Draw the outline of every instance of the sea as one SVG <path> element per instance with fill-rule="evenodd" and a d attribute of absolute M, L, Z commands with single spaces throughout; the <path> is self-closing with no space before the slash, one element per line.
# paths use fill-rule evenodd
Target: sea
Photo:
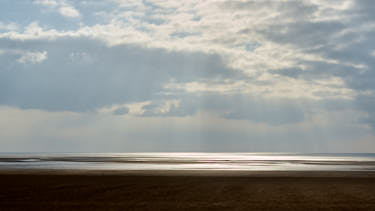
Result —
<path fill-rule="evenodd" d="M 182 170 L 196 171 L 203 170 L 238 171 L 375 171 L 375 153 L 199 153 L 193 152 L 189 153 L 185 152 L 163 153 L 157 153 L 0 153 L 0 170 L 87 170 L 169 170 L 167 171 Z"/>

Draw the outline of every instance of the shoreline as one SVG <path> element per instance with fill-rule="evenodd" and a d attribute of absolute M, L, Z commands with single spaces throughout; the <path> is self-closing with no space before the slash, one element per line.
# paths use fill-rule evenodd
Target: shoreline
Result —
<path fill-rule="evenodd" d="M 223 177 L 293 177 L 318 177 L 341 178 L 375 178 L 375 171 L 252 171 L 230 170 L 88 170 L 66 169 L 0 169 L 0 175 L 70 175 L 85 176 L 83 175 L 98 176 L 102 175 L 105 176 L 203 176 L 216 177 L 214 176 Z"/>

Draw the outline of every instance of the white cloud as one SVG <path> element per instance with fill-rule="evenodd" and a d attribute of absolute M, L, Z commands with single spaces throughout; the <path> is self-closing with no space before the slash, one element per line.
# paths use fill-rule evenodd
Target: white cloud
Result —
<path fill-rule="evenodd" d="M 0 30 L 11 31 L 15 31 L 19 28 L 18 24 L 14 23 L 6 23 L 0 22 Z"/>
<path fill-rule="evenodd" d="M 3 48 L 5 49 L 0 49 L 0 56 L 4 55 L 9 56 L 7 60 L 10 62 L 15 58 L 18 58 L 15 60 L 19 63 L 26 64 L 35 64 L 40 63 L 47 59 L 47 51 L 33 51 L 24 49 L 10 48 Z"/>
<path fill-rule="evenodd" d="M 79 17 L 80 15 L 80 13 L 74 8 L 70 6 L 65 5 L 65 6 L 60 7 L 59 9 L 59 13 L 64 16 L 66 17 L 70 17 L 74 18 L 75 17 Z"/>
<path fill-rule="evenodd" d="M 37 4 L 50 7 L 54 7 L 58 6 L 58 2 L 55 0 L 34 0 L 34 3 Z"/>
<path fill-rule="evenodd" d="M 164 86 L 167 93 L 171 93 L 183 91 L 189 93 L 218 93 L 225 95 L 242 94 L 248 96 L 255 96 L 265 98 L 305 99 L 312 99 L 316 100 L 333 99 L 353 99 L 355 95 L 355 91 L 345 86 L 345 84 L 341 78 L 335 77 L 312 80 L 314 81 L 301 80 L 285 77 L 279 77 L 279 80 L 274 81 L 272 85 L 272 92 L 269 86 L 261 86 L 262 81 L 267 83 L 270 79 L 266 78 L 270 75 L 263 75 L 256 81 L 259 83 L 252 83 L 245 80 L 237 80 L 217 81 L 197 82 L 197 81 L 185 83 L 169 83 Z"/>
<path fill-rule="evenodd" d="M 224 58 L 227 65 L 250 76 L 254 79 L 272 84 L 272 86 L 261 86 L 240 82 L 216 86 L 215 83 L 204 85 L 200 82 L 194 82 L 190 84 L 199 83 L 201 86 L 188 86 L 188 90 L 194 89 L 202 91 L 221 87 L 223 91 L 241 90 L 237 87 L 247 88 L 243 92 L 256 93 L 262 93 L 266 92 L 268 96 L 289 96 L 298 97 L 303 96 L 320 99 L 337 94 L 341 98 L 353 98 L 353 91 L 343 85 L 338 86 L 329 86 L 296 78 L 292 79 L 275 74 L 269 74 L 269 71 L 294 68 L 303 70 L 304 73 L 313 68 L 311 63 L 320 63 L 345 66 L 355 69 L 366 67 L 365 64 L 351 62 L 344 60 L 328 58 L 317 51 L 326 44 L 338 47 L 343 44 L 335 42 L 339 33 L 329 33 L 304 39 L 313 41 L 319 37 L 324 37 L 327 43 L 320 42 L 306 46 L 298 46 L 292 37 L 303 37 L 305 34 L 289 34 L 291 29 L 300 27 L 300 25 L 280 28 L 280 24 L 293 24 L 328 23 L 336 18 L 328 18 L 330 17 L 347 15 L 347 11 L 352 7 L 352 1 L 345 1 L 342 7 L 329 1 L 317 0 L 312 2 L 304 1 L 297 2 L 293 1 L 250 1 L 232 1 L 189 1 L 179 2 L 172 0 L 165 1 L 151 0 L 149 5 L 145 2 L 117 0 L 119 7 L 106 12 L 102 11 L 109 19 L 108 24 L 98 24 L 91 26 L 84 26 L 76 31 L 59 31 L 42 27 L 35 23 L 28 26 L 24 33 L 3 33 L 0 37 L 10 37 L 14 39 L 56 39 L 64 37 L 88 37 L 103 40 L 111 46 L 123 44 L 134 44 L 152 48 L 162 48 L 174 51 L 204 52 L 210 54 L 217 54 Z M 67 1 L 41 1 L 35 1 L 48 6 L 66 10 L 66 16 L 77 17 L 75 10 Z M 70 56 L 72 61 L 90 61 L 89 55 L 82 53 L 74 53 Z M 289 36 L 291 40 L 277 40 L 269 35 L 272 31 Z M 347 31 L 353 27 L 345 27 Z M 249 50 L 248 45 L 254 46 Z M 324 93 L 328 93 L 321 96 L 316 96 Z M 242 83 L 246 85 L 238 85 Z"/>
<path fill-rule="evenodd" d="M 59 13 L 63 16 L 70 18 L 75 18 L 80 17 L 80 12 L 75 8 L 71 4 L 64 0 L 37 0 L 33 2 L 36 4 L 38 4 L 53 9 L 57 9 Z"/>
<path fill-rule="evenodd" d="M 35 64 L 40 63 L 47 59 L 47 52 L 45 51 L 41 52 L 26 52 L 17 60 L 19 63 L 28 64 L 26 63 Z"/>
<path fill-rule="evenodd" d="M 73 52 L 69 55 L 71 62 L 75 63 L 84 64 L 88 64 L 94 62 L 94 60 L 90 54 L 86 52 Z"/>
<path fill-rule="evenodd" d="M 191 140 L 220 140 L 224 142 L 238 136 L 246 143 L 250 140 L 257 140 L 256 146 L 273 138 L 272 146 L 297 139 L 299 143 L 289 143 L 289 148 L 300 143 L 302 150 L 308 142 L 325 150 L 347 144 L 346 149 L 351 150 L 350 146 L 357 144 L 356 140 L 366 139 L 373 146 L 369 126 L 357 123 L 360 117 L 374 126 L 374 107 L 375 79 L 373 58 L 374 54 L 373 34 L 375 26 L 372 8 L 368 9 L 368 14 L 358 9 L 363 1 L 341 0 L 226 1 L 128 0 L 101 1 L 97 4 L 90 1 L 78 3 L 86 7 L 83 15 L 75 8 L 76 2 L 60 0 L 34 0 L 36 4 L 69 18 L 83 17 L 80 29 L 59 31 L 60 25 L 72 22 L 57 22 L 38 20 L 20 29 L 17 24 L 0 23 L 0 41 L 7 46 L 0 49 L 0 58 L 7 70 L 19 68 L 20 71 L 0 71 L 0 91 L 2 105 L 28 109 L 15 111 L 22 113 L 34 108 L 53 112 L 37 111 L 46 115 L 62 115 L 61 119 L 69 118 L 60 111 L 74 111 L 73 116 L 87 115 L 101 121 L 86 121 L 95 125 L 57 130 L 50 136 L 92 140 L 91 131 L 116 136 L 118 141 L 147 139 L 164 140 L 173 134 L 187 140 L 185 144 L 189 144 Z M 37 66 L 16 64 L 20 63 L 37 64 L 40 75 L 28 70 Z M 138 137 L 122 135 L 129 125 L 135 129 L 128 132 Z M 187 133 L 170 129 L 170 125 L 186 129 Z M 331 140 L 337 140 L 335 147 L 324 148 Z M 144 136 L 147 129 L 158 135 Z M 74 122 L 69 122 L 60 124 L 68 128 Z M 284 140 L 280 141 L 280 131 L 284 131 Z M 21 115 L 21 123 L 30 119 Z M 355 107 L 358 101 L 363 103 L 359 108 Z M 36 130 L 33 126 L 27 132 Z M 244 131 L 251 131 L 242 137 Z M 13 86 L 18 86 L 16 93 Z M 192 139 L 190 134 L 197 134 Z"/>

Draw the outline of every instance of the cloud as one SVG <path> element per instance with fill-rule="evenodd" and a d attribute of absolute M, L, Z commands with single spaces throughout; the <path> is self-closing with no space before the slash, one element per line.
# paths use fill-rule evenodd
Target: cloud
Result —
<path fill-rule="evenodd" d="M 34 3 L 37 4 L 45 6 L 54 7 L 58 6 L 58 2 L 55 0 L 34 0 Z"/>
<path fill-rule="evenodd" d="M 43 62 L 46 58 L 47 60 L 47 52 L 45 51 L 41 52 L 27 52 L 23 55 L 17 60 L 20 63 L 26 64 L 29 63 L 34 64 Z"/>
<path fill-rule="evenodd" d="M 277 2 L 271 1 L 231 2 L 186 2 L 182 8 L 173 1 L 158 1 L 140 2 L 116 1 L 120 6 L 114 10 L 104 10 L 103 15 L 108 17 L 109 23 L 83 27 L 75 31 L 59 31 L 41 26 L 37 23 L 30 24 L 23 33 L 13 33 L 3 34 L 3 41 L 8 39 L 16 43 L 22 40 L 33 49 L 37 42 L 46 47 L 39 52 L 47 51 L 50 62 L 40 67 L 42 72 L 46 69 L 54 69 L 64 81 L 74 76 L 76 82 L 72 84 L 78 88 L 80 82 L 94 88 L 96 83 L 101 84 L 95 94 L 88 91 L 79 92 L 75 98 L 76 105 L 66 105 L 70 100 L 59 105 L 47 105 L 48 100 L 40 105 L 36 103 L 14 103 L 20 107 L 59 110 L 86 111 L 112 105 L 140 102 L 149 100 L 157 107 L 151 108 L 145 106 L 145 115 L 157 115 L 170 99 L 183 102 L 178 106 L 174 104 L 169 106 L 169 111 L 162 114 L 178 115 L 193 114 L 201 109 L 204 98 L 195 98 L 205 92 L 219 94 L 222 102 L 229 101 L 240 95 L 245 96 L 236 99 L 258 99 L 254 101 L 243 101 L 244 107 L 264 108 L 263 112 L 273 114 L 263 122 L 275 124 L 303 121 L 306 112 L 303 108 L 266 99 L 291 99 L 296 103 L 308 99 L 320 100 L 335 99 L 354 99 L 356 95 L 354 86 L 348 85 L 350 80 L 360 83 L 353 71 L 361 69 L 361 61 L 347 60 L 340 56 L 345 50 L 335 50 L 344 41 L 340 34 L 355 26 L 339 18 L 358 7 L 346 3 L 341 7 L 323 1 Z M 248 119 L 261 121 L 257 114 L 231 103 L 225 110 L 225 118 Z M 52 98 L 52 92 L 57 93 L 56 97 L 71 99 L 67 90 L 74 89 L 61 86 L 51 90 L 48 96 Z M 68 5 L 67 1 L 40 1 L 36 2 L 52 8 L 61 8 L 63 4 Z M 191 94 L 193 100 L 186 100 L 184 96 Z M 146 82 L 138 85 L 133 82 L 142 80 Z M 61 56 L 57 56 L 57 48 L 61 52 Z M 170 9 L 176 9 L 176 13 L 171 13 Z M 194 101 L 190 106 L 182 105 Z M 286 116 L 280 116 L 284 110 Z M 120 53 L 125 58 L 118 58 Z M 125 83 L 120 85 L 120 78 Z M 51 40 L 45 43 L 42 39 Z M 100 97 L 95 101 L 93 96 Z M 79 99 L 78 95 L 86 96 Z M 89 70 L 93 72 L 83 74 Z M 202 109 L 207 111 L 212 108 Z"/>
<path fill-rule="evenodd" d="M 308 103 L 304 103 L 300 100 L 287 101 L 280 99 L 266 99 L 257 97 L 253 97 L 245 95 L 221 95 L 218 93 L 206 93 L 208 94 L 192 95 L 184 95 L 178 103 L 167 104 L 163 102 L 154 102 L 143 106 L 144 113 L 141 116 L 191 116 L 200 113 L 210 113 L 216 116 L 227 119 L 244 120 L 248 120 L 252 122 L 263 123 L 274 125 L 294 124 L 305 120 L 305 116 L 309 115 L 308 108 L 301 106 Z M 316 109 L 318 106 L 314 105 Z"/>
<path fill-rule="evenodd" d="M 4 39 L 0 39 L 0 44 L 6 48 L 18 47 L 17 51 L 31 51 L 31 49 L 40 49 L 39 53 L 29 53 L 16 60 L 10 55 L 3 55 L 4 68 L 0 73 L 0 81 L 2 85 L 0 93 L 0 104 L 30 109 L 40 109 L 54 111 L 88 111 L 115 104 L 120 104 L 143 101 L 153 99 L 161 99 L 168 98 L 168 94 L 163 94 L 165 84 L 172 80 L 180 83 L 210 79 L 223 80 L 229 78 L 239 78 L 243 75 L 235 70 L 227 67 L 219 56 L 201 53 L 181 52 L 169 52 L 162 49 L 150 49 L 129 45 L 107 46 L 105 43 L 87 38 L 67 38 L 50 41 L 40 40 L 23 41 Z M 20 62 L 32 62 L 36 63 L 42 61 L 37 67 L 16 65 Z M 46 58 L 48 51 L 48 61 Z"/>
<path fill-rule="evenodd" d="M 233 82 L 242 81 L 242 83 L 259 83 L 246 76 L 237 70 L 228 68 L 220 56 L 200 53 L 184 52 L 172 52 L 161 49 L 151 49 L 128 45 L 109 46 L 102 42 L 85 37 L 77 38 L 66 37 L 54 40 L 36 40 L 22 41 L 6 39 L 0 40 L 3 46 L 11 47 L 16 46 L 25 51 L 38 47 L 43 52 L 48 52 L 48 59 L 36 67 L 18 66 L 14 63 L 10 64 L 11 59 L 7 59 L 9 68 L 0 73 L 3 82 L 0 103 L 4 105 L 15 106 L 25 109 L 38 109 L 50 111 L 67 111 L 80 112 L 95 111 L 118 104 L 128 104 L 146 101 L 151 101 L 142 107 L 143 112 L 135 115 L 153 117 L 175 117 L 193 116 L 201 112 L 210 113 L 222 118 L 229 119 L 245 120 L 275 125 L 293 124 L 304 121 L 308 112 L 307 108 L 300 105 L 305 99 L 286 100 L 280 99 L 265 99 L 261 96 L 255 96 L 240 87 L 233 86 Z M 111 110 L 112 113 L 118 115 L 128 114 L 129 109 L 121 106 Z M 191 88 L 184 89 L 184 84 L 188 84 Z M 228 87 L 219 88 L 226 83 Z M 165 86 L 172 83 L 176 86 Z M 205 84 L 202 88 L 200 84 Z"/>
<path fill-rule="evenodd" d="M 53 9 L 57 9 L 57 10 L 62 16 L 70 18 L 76 18 L 81 16 L 79 11 L 71 5 L 68 1 L 62 0 L 35 0 L 34 3 L 40 5 Z"/>
<path fill-rule="evenodd" d="M 59 10 L 60 14 L 66 17 L 73 17 L 71 18 L 79 17 L 80 15 L 80 13 L 74 8 L 70 6 L 63 6 L 59 8 Z"/>
<path fill-rule="evenodd" d="M 374 119 L 375 69 L 374 54 L 375 20 L 373 2 L 345 0 L 225 1 L 126 0 L 104 1 L 35 0 L 31 6 L 27 3 L 18 3 L 13 7 L 26 13 L 1 13 L 0 34 L 0 105 L 7 106 L 2 115 L 14 112 L 20 114 L 24 122 L 35 120 L 47 116 L 58 122 L 43 139 L 42 132 L 35 136 L 35 140 L 46 140 L 40 146 L 50 143 L 46 139 L 58 139 L 62 143 L 75 144 L 66 140 L 74 139 L 80 140 L 93 139 L 88 134 L 94 130 L 116 140 L 115 146 L 132 146 L 136 149 L 198 149 L 216 150 L 235 149 L 266 150 L 271 148 L 280 150 L 297 149 L 359 149 L 363 150 L 374 145 L 372 135 L 368 133 L 375 127 Z M 25 129 L 24 135 L 31 131 L 45 131 L 44 119 L 29 124 L 39 124 L 41 130 Z M 128 142 L 121 145 L 123 140 L 136 140 L 143 144 L 138 145 Z M 70 121 L 76 118 L 86 119 L 82 122 Z M 107 143 L 97 142 L 98 146 L 106 147 Z M 239 145 L 233 145 L 232 140 L 239 140 Z M 8 121 L 3 121 L 3 128 L 7 128 Z M 72 24 L 78 17 L 79 24 Z M 124 131 L 135 123 L 134 128 Z M 146 128 L 150 133 L 144 134 Z"/>
<path fill-rule="evenodd" d="M 114 115 L 123 115 L 128 113 L 129 111 L 130 110 L 126 107 L 123 107 L 119 108 L 114 111 L 113 112 Z"/>
<path fill-rule="evenodd" d="M 21 49 L 3 48 L 5 49 L 0 49 L 0 56 L 2 55 L 12 60 L 18 57 L 18 59 L 16 59 L 17 62 L 23 64 L 35 64 L 40 63 L 47 59 L 47 52 L 45 51 L 34 51 Z M 10 61 L 5 61 L 8 62 Z"/>
<path fill-rule="evenodd" d="M 344 1 L 341 7 L 324 1 L 314 1 L 316 2 L 292 4 L 287 7 L 283 11 L 283 6 L 287 6 L 289 2 L 272 2 L 281 12 L 277 16 L 280 20 L 260 29 L 246 28 L 240 32 L 247 34 L 253 34 L 255 31 L 267 40 L 280 45 L 286 45 L 295 49 L 301 56 L 292 58 L 293 62 L 290 66 L 274 68 L 269 70 L 270 73 L 279 75 L 283 77 L 288 77 L 296 79 L 299 81 L 303 80 L 315 83 L 322 79 L 332 77 L 343 81 L 340 90 L 347 90 L 345 95 L 352 99 L 357 104 L 357 108 L 368 116 L 360 119 L 359 121 L 372 127 L 375 128 L 375 124 L 371 119 L 375 116 L 375 112 L 373 100 L 375 91 L 375 73 L 374 75 L 375 63 L 372 54 L 375 48 L 374 33 L 375 22 L 373 14 L 374 7 L 371 1 Z M 267 4 L 266 8 L 270 7 L 269 3 L 245 2 L 232 2 L 226 4 L 228 10 L 241 10 L 258 8 L 263 8 L 264 4 Z M 323 97 L 328 91 L 319 91 L 319 95 Z M 287 14 L 290 18 L 283 16 Z M 336 86 L 332 84 L 329 86 Z"/>
<path fill-rule="evenodd" d="M 371 152 L 375 145 L 368 129 L 352 124 L 355 117 L 351 117 L 351 112 L 345 111 L 338 112 L 334 111 L 321 113 L 319 118 L 302 123 L 286 125 L 282 127 L 250 122 L 246 120 L 230 120 L 202 114 L 186 117 L 136 117 L 129 115 L 122 116 L 86 113 L 64 112 L 50 112 L 38 110 L 24 110 L 8 107 L 0 107 L 0 126 L 2 130 L 0 137 L 3 151 L 68 152 L 115 152 L 164 151 L 207 151 L 212 152 L 235 151 L 267 151 L 320 152 L 324 151 L 331 152 Z"/>
<path fill-rule="evenodd" d="M 5 31 L 14 31 L 18 29 L 20 27 L 15 23 L 6 23 L 0 22 L 0 31 L 4 30 Z"/>

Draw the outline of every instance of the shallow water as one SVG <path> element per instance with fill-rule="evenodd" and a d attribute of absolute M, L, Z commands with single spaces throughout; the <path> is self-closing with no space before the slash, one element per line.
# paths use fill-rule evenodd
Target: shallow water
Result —
<path fill-rule="evenodd" d="M 0 153 L 0 170 L 13 169 L 48 169 L 81 170 L 204 170 L 247 171 L 375 171 L 375 153 L 343 153 L 333 154 L 329 153 L 311 154 L 283 153 Z"/>

